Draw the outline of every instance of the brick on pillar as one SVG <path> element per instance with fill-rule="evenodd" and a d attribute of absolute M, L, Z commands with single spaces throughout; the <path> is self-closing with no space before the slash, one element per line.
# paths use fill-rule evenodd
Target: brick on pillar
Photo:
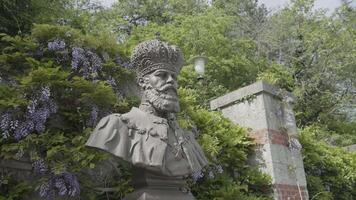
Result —
<path fill-rule="evenodd" d="M 307 185 L 305 175 L 303 163 L 298 140 L 298 135 L 292 105 L 294 98 L 290 93 L 281 90 L 262 81 L 260 81 L 227 94 L 211 101 L 210 105 L 212 109 L 221 111 L 223 115 L 234 123 L 247 128 L 251 130 L 249 134 L 255 140 L 255 153 L 251 158 L 251 164 L 258 165 L 261 170 L 272 177 L 273 191 L 274 199 L 279 200 L 303 200 L 308 199 Z"/>

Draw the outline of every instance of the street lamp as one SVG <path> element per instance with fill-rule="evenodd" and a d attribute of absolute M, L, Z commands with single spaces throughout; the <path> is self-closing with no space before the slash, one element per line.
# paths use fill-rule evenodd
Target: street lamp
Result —
<path fill-rule="evenodd" d="M 197 79 L 199 80 L 203 80 L 204 78 L 205 68 L 205 64 L 208 60 L 207 57 L 201 56 L 197 56 L 192 59 L 192 60 L 194 64 L 194 67 L 195 71 L 198 75 Z"/>

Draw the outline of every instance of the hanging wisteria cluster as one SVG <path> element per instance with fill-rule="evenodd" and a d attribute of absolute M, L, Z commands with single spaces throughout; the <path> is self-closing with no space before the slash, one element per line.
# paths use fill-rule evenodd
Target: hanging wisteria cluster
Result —
<path fill-rule="evenodd" d="M 98 117 L 99 109 L 95 104 L 94 106 L 93 104 L 92 109 L 90 113 L 90 117 L 87 122 L 86 125 L 89 127 L 95 127 L 95 125 L 96 125 L 98 121 Z"/>
<path fill-rule="evenodd" d="M 51 178 L 40 186 L 39 191 L 40 196 L 45 198 L 49 200 L 54 200 L 56 195 L 63 196 L 68 196 L 72 197 L 76 196 L 80 194 L 80 186 L 76 176 L 74 174 L 67 172 L 63 172 L 57 175 L 52 175 Z"/>
<path fill-rule="evenodd" d="M 106 81 L 111 87 L 116 88 L 117 84 L 114 78 L 110 76 L 108 80 Z"/>
<path fill-rule="evenodd" d="M 90 79 L 88 78 L 96 79 L 98 75 L 98 73 L 102 68 L 102 59 L 95 53 L 89 50 L 86 50 L 80 47 L 73 47 L 72 50 L 72 59 L 71 64 L 72 70 L 81 72 L 84 78 Z"/>
<path fill-rule="evenodd" d="M 216 165 L 214 166 L 206 169 L 205 173 L 202 171 L 198 171 L 192 174 L 192 178 L 194 182 L 196 182 L 203 178 L 206 175 L 210 178 L 212 179 L 215 178 L 216 175 L 219 174 L 223 173 L 224 170 L 223 169 L 221 165 Z"/>
<path fill-rule="evenodd" d="M 116 56 L 115 60 L 115 64 L 116 63 L 125 68 L 132 68 L 130 61 L 126 60 L 119 56 Z"/>
<path fill-rule="evenodd" d="M 0 121 L 0 129 L 2 133 L 2 137 L 4 138 L 8 138 L 10 136 L 10 132 L 15 131 L 17 127 L 19 122 L 17 121 L 19 120 L 12 120 L 12 116 L 11 113 L 7 112 L 8 113 L 3 114 Z"/>
<path fill-rule="evenodd" d="M 27 107 L 24 117 L 21 119 L 17 119 L 14 115 L 15 111 L 11 110 L 2 115 L 0 123 L 0 127 L 3 134 L 2 137 L 6 138 L 13 134 L 13 136 L 16 140 L 20 140 L 24 138 L 31 133 L 35 131 L 39 133 L 43 132 L 45 129 L 45 124 L 50 115 L 57 112 L 57 106 L 55 102 L 51 97 L 50 87 L 46 86 L 42 87 L 38 95 L 36 95 L 31 99 L 29 104 Z"/>
<path fill-rule="evenodd" d="M 67 63 L 67 61 L 70 61 L 70 65 L 72 70 L 87 79 L 96 80 L 98 79 L 99 74 L 102 69 L 102 64 L 110 59 L 109 53 L 103 52 L 101 54 L 102 58 L 96 53 L 90 50 L 80 47 L 74 47 L 70 48 L 63 39 L 56 39 L 47 43 L 47 47 L 49 51 L 56 52 L 55 60 L 64 67 Z M 120 66 L 126 68 L 130 68 L 131 66 L 130 62 L 117 54 L 114 59 L 114 62 Z M 107 77 L 103 77 L 112 88 L 117 88 L 117 84 L 115 79 L 111 76 Z M 121 92 L 115 91 L 119 94 Z"/>
<path fill-rule="evenodd" d="M 60 39 L 55 39 L 54 41 L 48 42 L 48 46 L 47 44 L 48 50 L 53 51 L 61 51 L 65 49 L 66 45 L 65 41 Z"/>
<path fill-rule="evenodd" d="M 35 173 L 40 175 L 44 175 L 48 172 L 48 168 L 43 159 L 39 159 L 37 160 L 32 163 L 33 169 Z"/>
<path fill-rule="evenodd" d="M 193 179 L 195 182 L 199 180 L 204 177 L 204 173 L 202 171 L 198 171 L 196 172 L 191 175 Z"/>
<path fill-rule="evenodd" d="M 56 63 L 61 65 L 64 66 L 65 66 L 70 59 L 69 51 L 68 51 L 66 42 L 62 39 L 56 39 L 47 43 L 47 49 L 51 52 L 55 52 L 55 59 Z M 45 47 L 41 47 L 42 49 Z"/>
<path fill-rule="evenodd" d="M 102 69 L 102 65 L 103 61 L 98 54 L 90 50 L 85 49 L 81 47 L 71 47 L 71 53 L 66 50 L 65 52 L 66 46 L 66 42 L 62 39 L 56 39 L 47 43 L 47 47 L 49 51 L 58 52 L 56 55 L 56 59 L 57 63 L 65 63 L 69 59 L 69 55 L 71 55 L 71 69 L 80 73 L 84 78 L 89 79 L 98 79 L 98 72 Z"/>

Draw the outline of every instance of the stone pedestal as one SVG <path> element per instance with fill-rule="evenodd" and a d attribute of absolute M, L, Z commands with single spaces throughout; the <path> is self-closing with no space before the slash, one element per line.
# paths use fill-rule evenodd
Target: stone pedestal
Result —
<path fill-rule="evenodd" d="M 29 183 L 30 183 L 34 182 L 36 178 L 32 172 L 32 166 L 29 160 L 30 159 L 28 159 L 23 158 L 19 160 L 15 160 L 11 159 L 11 160 L 0 159 L 0 186 L 1 188 L 1 182 L 3 181 L 1 178 L 4 176 L 11 175 L 13 179 L 15 179 L 19 181 L 25 181 Z M 29 194 L 28 193 L 26 197 L 21 197 L 21 199 L 26 200 L 36 200 L 40 199 L 38 193 L 34 191 L 33 193 Z"/>
<path fill-rule="evenodd" d="M 133 183 L 135 190 L 133 193 L 127 195 L 123 200 L 196 200 L 193 196 L 189 191 L 185 181 L 182 177 L 171 177 L 154 174 L 144 169 L 136 168 L 133 174 Z"/>
<path fill-rule="evenodd" d="M 290 93 L 283 91 L 264 82 L 260 81 L 253 84 L 227 94 L 210 102 L 211 108 L 217 110 L 221 110 L 222 114 L 233 122 L 240 125 L 251 129 L 250 136 L 255 139 L 256 147 L 255 155 L 251 159 L 251 164 L 258 165 L 261 170 L 271 176 L 274 189 L 274 199 L 283 200 L 300 200 L 308 199 L 307 185 L 305 175 L 302 158 L 299 148 L 298 135 L 292 105 L 294 98 Z"/>

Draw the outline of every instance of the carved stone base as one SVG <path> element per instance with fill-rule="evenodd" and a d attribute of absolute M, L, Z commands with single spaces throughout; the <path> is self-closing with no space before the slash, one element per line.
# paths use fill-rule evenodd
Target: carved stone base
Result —
<path fill-rule="evenodd" d="M 195 198 L 189 193 L 184 193 L 180 191 L 176 190 L 177 191 L 171 190 L 158 190 L 146 188 L 147 189 L 140 189 L 128 195 L 123 199 L 126 200 L 194 200 Z"/>
<path fill-rule="evenodd" d="M 186 183 L 182 177 L 173 177 L 163 176 L 151 173 L 146 170 L 142 169 L 135 169 L 133 176 L 133 183 L 135 190 L 134 192 L 127 195 L 123 200 L 195 200 L 195 199 L 188 189 Z"/>

